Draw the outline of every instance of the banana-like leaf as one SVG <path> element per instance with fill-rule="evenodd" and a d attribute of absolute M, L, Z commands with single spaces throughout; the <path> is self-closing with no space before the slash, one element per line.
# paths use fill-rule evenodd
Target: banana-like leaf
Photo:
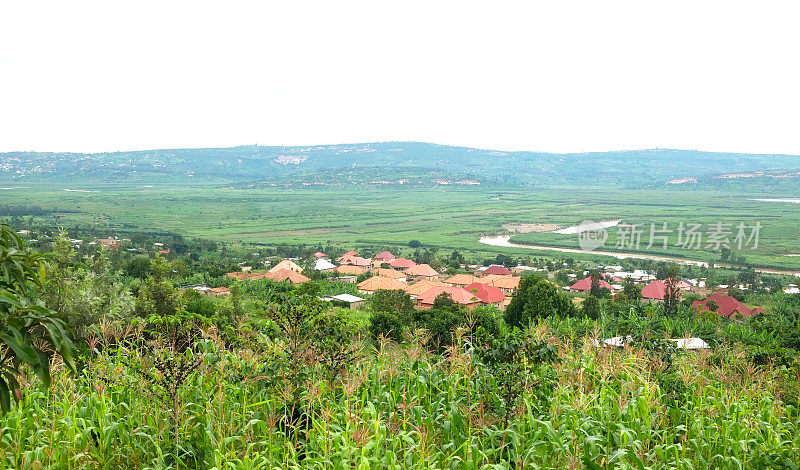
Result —
<path fill-rule="evenodd" d="M 0 409 L 4 414 L 10 410 L 10 399 L 11 397 L 9 388 L 5 381 L 0 377 Z"/>

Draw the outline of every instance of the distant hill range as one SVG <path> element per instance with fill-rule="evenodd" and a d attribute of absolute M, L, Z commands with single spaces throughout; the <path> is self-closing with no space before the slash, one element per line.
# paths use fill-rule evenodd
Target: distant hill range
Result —
<path fill-rule="evenodd" d="M 266 146 L 246 146 L 227 148 L 179 149 L 93 153 L 14 152 L 0 153 L 0 184 L 36 183 L 56 181 L 77 183 L 136 182 L 212 183 L 237 187 L 258 187 L 266 185 L 329 185 L 352 184 L 397 185 L 442 185 L 534 187 L 583 185 L 635 188 L 660 187 L 689 188 L 735 188 L 743 185 L 754 190 L 796 189 L 800 180 L 800 156 L 741 154 L 662 149 L 566 154 L 496 151 L 413 142 L 384 142 L 378 143 L 286 147 Z"/>

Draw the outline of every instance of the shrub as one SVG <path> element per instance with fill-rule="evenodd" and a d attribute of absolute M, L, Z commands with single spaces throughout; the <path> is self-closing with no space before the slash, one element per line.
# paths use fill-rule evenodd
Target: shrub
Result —
<path fill-rule="evenodd" d="M 377 338 L 381 335 L 399 341 L 402 339 L 403 324 L 396 313 L 385 311 L 374 311 L 371 316 L 369 330 L 373 338 Z"/>
<path fill-rule="evenodd" d="M 595 320 L 599 318 L 601 313 L 601 309 L 600 302 L 598 298 L 594 296 L 590 296 L 582 303 L 582 312 L 587 318 Z"/>
<path fill-rule="evenodd" d="M 519 288 L 505 311 L 505 321 L 509 326 L 523 327 L 528 325 L 533 320 L 537 318 L 546 318 L 552 316 L 566 317 L 574 315 L 571 299 L 556 286 L 550 282 L 535 275 L 527 275 L 522 278 Z"/>

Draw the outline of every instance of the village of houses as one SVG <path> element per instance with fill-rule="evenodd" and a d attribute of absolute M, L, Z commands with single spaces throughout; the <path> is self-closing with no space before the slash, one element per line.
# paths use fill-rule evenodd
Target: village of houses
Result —
<path fill-rule="evenodd" d="M 419 264 L 409 259 L 397 256 L 385 250 L 371 258 L 361 257 L 358 252 L 350 251 L 332 261 L 325 253 L 316 252 L 310 269 L 331 275 L 327 279 L 356 284 L 361 296 L 344 293 L 323 299 L 346 304 L 353 308 L 360 308 L 369 296 L 379 290 L 400 290 L 409 294 L 418 309 L 432 308 L 436 298 L 444 293 L 458 304 L 470 309 L 483 305 L 492 305 L 504 311 L 520 284 L 521 276 L 528 271 L 546 271 L 542 268 L 519 266 L 510 268 L 500 265 L 480 266 L 462 265 L 467 272 L 453 275 L 448 277 L 427 264 Z M 719 286 L 714 290 L 705 287 L 703 279 L 678 279 L 676 284 L 680 295 L 684 292 L 693 292 L 706 299 L 693 302 L 692 308 L 698 311 L 711 310 L 721 317 L 732 319 L 744 319 L 764 310 L 760 308 L 749 308 L 731 296 L 725 294 L 727 286 Z M 639 270 L 624 272 L 622 266 L 603 266 L 598 268 L 602 273 L 600 287 L 606 289 L 613 295 L 622 291 L 624 282 L 629 279 L 640 285 L 642 302 L 663 302 L 667 294 L 667 284 L 648 271 Z M 310 281 L 303 273 L 304 269 L 293 260 L 286 259 L 278 262 L 266 272 L 254 272 L 245 266 L 242 272 L 232 272 L 225 275 L 230 278 L 241 281 L 267 278 L 277 282 L 285 281 L 294 284 Z M 585 270 L 581 279 L 575 274 L 570 274 L 571 284 L 561 288 L 576 294 L 571 300 L 579 305 L 592 288 L 592 279 Z M 229 290 L 225 287 L 213 288 L 197 287 L 212 296 L 228 294 Z M 790 285 L 784 291 L 791 294 L 798 286 Z"/>
<path fill-rule="evenodd" d="M 368 297 L 379 290 L 401 290 L 409 294 L 418 309 L 432 308 L 436 298 L 444 292 L 456 303 L 471 309 L 483 305 L 492 305 L 503 311 L 519 287 L 522 274 L 531 271 L 547 271 L 546 269 L 520 265 L 510 268 L 500 265 L 481 266 L 469 265 L 460 266 L 468 272 L 447 276 L 427 264 L 419 264 L 409 259 L 396 256 L 388 251 L 383 251 L 371 258 L 366 258 L 354 251 L 350 251 L 332 260 L 323 252 L 315 252 L 307 268 L 328 275 L 327 280 L 356 284 L 360 296 L 344 293 L 323 298 L 356 309 L 361 308 Z M 702 279 L 678 279 L 676 283 L 679 293 L 692 292 L 704 299 L 694 301 L 691 306 L 695 311 L 713 311 L 719 316 L 730 319 L 745 319 L 763 311 L 761 307 L 749 308 L 727 293 L 728 286 L 722 285 L 712 289 L 706 287 Z M 622 266 L 609 265 L 596 268 L 601 272 L 600 287 L 614 295 L 622 291 L 624 282 L 629 279 L 641 286 L 641 302 L 663 302 L 667 294 L 667 284 L 662 280 L 656 279 L 654 273 L 644 270 L 624 271 Z M 303 274 L 304 268 L 297 264 L 300 259 L 285 259 L 263 272 L 254 272 L 249 266 L 243 266 L 242 271 L 226 273 L 226 277 L 239 281 L 262 279 L 299 284 L 312 280 Z M 585 269 L 581 278 L 576 274 L 568 274 L 571 283 L 561 288 L 576 295 L 572 299 L 575 304 L 580 304 L 591 291 L 593 280 Z M 231 289 L 225 287 L 210 287 L 203 285 L 183 286 L 212 297 L 228 295 Z M 119 249 L 123 240 L 115 238 L 93 240 L 89 245 L 100 245 L 107 249 Z M 785 294 L 800 294 L 800 289 L 795 283 L 782 287 Z M 164 255 L 171 253 L 162 243 L 154 243 L 155 252 Z M 83 240 L 69 240 L 77 247 Z M 29 235 L 29 231 L 19 231 L 20 235 Z M 743 285 L 738 285 L 738 289 L 748 289 Z M 554 277 L 551 271 L 547 276 Z"/>

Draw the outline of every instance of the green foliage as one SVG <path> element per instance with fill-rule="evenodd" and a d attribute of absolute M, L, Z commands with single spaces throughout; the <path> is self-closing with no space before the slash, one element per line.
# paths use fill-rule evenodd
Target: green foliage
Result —
<path fill-rule="evenodd" d="M 472 333 L 471 336 L 473 339 L 477 337 L 478 332 L 482 331 L 493 337 L 498 337 L 505 332 L 506 326 L 502 314 L 496 306 L 490 305 L 484 305 L 465 312 L 465 324 Z"/>
<path fill-rule="evenodd" d="M 443 292 L 435 298 L 432 308 L 420 311 L 419 325 L 426 329 L 430 337 L 429 342 L 429 346 L 438 350 L 442 350 L 446 347 L 452 345 L 454 337 L 453 333 L 455 328 L 466 323 L 467 317 L 467 309 L 455 303 L 447 292 Z"/>
<path fill-rule="evenodd" d="M 161 256 L 157 256 L 150 261 L 150 270 L 144 283 L 139 290 L 136 307 L 137 314 L 142 317 L 153 315 L 163 318 L 176 313 L 181 306 L 181 302 L 179 294 L 169 280 L 172 274 L 172 268 L 169 262 Z"/>
<path fill-rule="evenodd" d="M 37 289 L 42 287 L 44 278 L 43 257 L 27 249 L 19 236 L 12 232 L 7 225 L 0 224 L 0 412 L 5 413 L 10 410 L 12 394 L 17 401 L 21 400 L 21 385 L 18 379 L 23 365 L 30 367 L 45 386 L 50 386 L 51 380 L 49 349 L 59 354 L 67 366 L 74 370 L 74 347 L 63 322 L 59 319 L 37 299 Z"/>
<path fill-rule="evenodd" d="M 572 315 L 574 310 L 571 301 L 567 295 L 561 292 L 559 288 L 541 277 L 533 275 L 526 275 L 522 279 L 518 290 L 507 307 L 505 313 L 505 320 L 509 326 L 526 327 L 532 320 L 554 316 L 564 317 Z"/>
<path fill-rule="evenodd" d="M 641 293 L 642 287 L 634 282 L 632 278 L 626 278 L 623 284 L 623 292 L 622 292 L 629 301 L 637 301 L 641 299 Z"/>
<path fill-rule="evenodd" d="M 97 334 L 99 324 L 129 321 L 134 313 L 135 301 L 128 288 L 113 271 L 105 249 L 98 249 L 82 258 L 78 256 L 65 234 L 61 233 L 56 239 L 46 267 L 46 279 L 41 293 L 46 306 L 55 312 L 78 338 L 85 339 Z"/>
<path fill-rule="evenodd" d="M 344 372 L 354 362 L 360 350 L 354 340 L 356 332 L 353 327 L 342 314 L 332 311 L 323 315 L 316 321 L 312 341 L 316 360 L 322 367 L 329 386 L 333 387 L 337 380 L 341 379 Z"/>
<path fill-rule="evenodd" d="M 382 336 L 398 341 L 402 341 L 403 323 L 397 314 L 389 311 L 383 311 L 379 310 L 373 312 L 370 318 L 369 330 L 372 337 L 375 338 Z"/>
<path fill-rule="evenodd" d="M 486 392 L 495 393 L 501 401 L 500 408 L 504 410 L 503 417 L 506 428 L 515 411 L 520 397 L 526 389 L 534 389 L 542 400 L 536 404 L 540 406 L 539 412 L 546 411 L 546 405 L 541 406 L 548 402 L 555 384 L 544 375 L 537 374 L 541 365 L 551 363 L 557 360 L 557 354 L 555 348 L 542 341 L 537 340 L 529 334 L 515 328 L 504 334 L 497 336 L 484 335 L 476 350 L 476 355 L 487 370 L 493 380 L 488 382 Z"/>
<path fill-rule="evenodd" d="M 324 311 L 324 305 L 316 296 L 289 291 L 277 293 L 267 300 L 266 313 L 278 328 L 284 341 L 284 370 L 291 386 L 292 406 L 299 402 L 301 389 L 310 372 L 304 358 L 313 348 L 312 338 L 315 331 L 315 326 L 320 316 Z"/>
<path fill-rule="evenodd" d="M 370 296 L 369 303 L 373 312 L 385 312 L 392 313 L 401 320 L 401 322 L 408 326 L 415 320 L 415 314 L 414 303 L 407 292 L 399 290 L 378 290 Z"/>
<path fill-rule="evenodd" d="M 182 295 L 182 300 L 184 305 L 184 309 L 188 312 L 210 318 L 216 314 L 217 306 L 215 301 L 207 296 L 193 289 L 187 289 Z"/>
<path fill-rule="evenodd" d="M 596 297 L 590 295 L 582 304 L 582 312 L 587 318 L 595 320 L 600 317 L 601 311 L 600 300 Z"/>

